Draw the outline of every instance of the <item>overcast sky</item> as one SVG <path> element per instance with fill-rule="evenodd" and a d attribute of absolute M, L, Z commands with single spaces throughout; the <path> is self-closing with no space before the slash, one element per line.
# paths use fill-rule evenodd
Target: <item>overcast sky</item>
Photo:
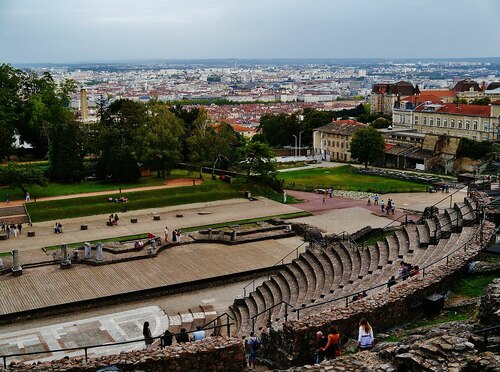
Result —
<path fill-rule="evenodd" d="M 454 57 L 500 57 L 500 0 L 172 0 L 0 0 L 0 62 L 18 63 L 104 61 L 135 59 L 224 58 L 325 58 L 372 57 L 395 58 Z"/>

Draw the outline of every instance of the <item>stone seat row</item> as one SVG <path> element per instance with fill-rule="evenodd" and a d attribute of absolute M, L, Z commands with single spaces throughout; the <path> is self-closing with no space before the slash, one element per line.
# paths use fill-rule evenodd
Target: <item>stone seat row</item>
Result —
<path fill-rule="evenodd" d="M 287 305 L 283 304 L 273 307 L 284 300 L 295 308 L 303 309 L 300 313 L 309 313 L 318 311 L 320 307 L 307 308 L 308 305 L 341 297 L 374 286 L 385 283 L 393 275 L 397 274 L 400 259 L 421 267 L 444 256 L 457 246 L 459 242 L 467 238 L 474 230 L 470 228 L 460 229 L 465 222 L 474 220 L 475 203 L 467 197 L 464 203 L 455 203 L 454 207 L 423 220 L 416 224 L 409 224 L 396 229 L 382 240 L 361 250 L 355 245 L 344 241 L 322 248 L 311 247 L 269 279 L 265 281 L 245 298 L 236 300 L 228 311 L 234 315 L 238 335 L 247 335 L 253 327 L 252 317 L 264 311 L 254 322 L 257 327 L 266 324 L 270 317 L 274 324 L 283 322 L 286 310 L 291 319 L 295 316 Z M 433 235 L 438 227 L 441 234 Z M 450 227 L 453 222 L 456 232 Z"/>

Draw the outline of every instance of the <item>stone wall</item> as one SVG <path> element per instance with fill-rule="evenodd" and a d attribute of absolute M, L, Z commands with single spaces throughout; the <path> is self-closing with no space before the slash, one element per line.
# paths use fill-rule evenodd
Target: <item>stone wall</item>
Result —
<path fill-rule="evenodd" d="M 218 337 L 190 343 L 180 344 L 162 349 L 157 349 L 150 351 L 143 350 L 123 353 L 115 355 L 89 359 L 88 363 L 84 363 L 83 357 L 60 360 L 31 365 L 19 363 L 9 365 L 9 371 L 65 371 L 69 372 L 84 371 L 94 372 L 101 368 L 114 365 L 125 371 L 148 371 L 152 372 L 161 371 L 242 371 L 244 367 L 244 346 L 242 340 Z"/>
<path fill-rule="evenodd" d="M 337 303 L 328 308 L 323 307 L 321 312 L 292 321 L 284 322 L 283 329 L 272 335 L 274 346 L 267 355 L 263 349 L 263 358 L 274 361 L 282 368 L 310 363 L 315 351 L 315 333 L 319 330 L 326 332 L 331 325 L 335 325 L 343 337 L 357 338 L 358 321 L 365 316 L 373 326 L 376 333 L 390 328 L 397 324 L 405 323 L 420 316 L 424 309 L 423 303 L 426 297 L 432 294 L 445 291 L 464 274 L 467 265 L 481 250 L 479 235 L 468 247 L 466 251 L 460 250 L 450 257 L 448 267 L 445 261 L 426 270 L 425 277 L 421 274 L 392 287 L 390 294 L 385 288 L 377 293 L 370 294 L 365 298 L 352 303 L 347 307 Z M 486 222 L 483 231 L 484 237 L 490 237 L 495 225 Z"/>

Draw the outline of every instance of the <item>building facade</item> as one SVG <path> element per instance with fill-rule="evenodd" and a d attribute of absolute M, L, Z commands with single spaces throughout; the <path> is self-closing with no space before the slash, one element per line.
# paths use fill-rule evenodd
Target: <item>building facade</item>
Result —
<path fill-rule="evenodd" d="M 435 104 L 431 103 L 419 105 L 413 112 L 413 127 L 418 133 L 445 135 L 456 137 L 467 138 L 480 141 L 485 140 L 497 140 L 499 129 L 498 105 L 476 105 L 445 103 L 447 104 Z"/>
<path fill-rule="evenodd" d="M 420 92 L 418 86 L 414 87 L 410 82 L 400 81 L 396 83 L 378 83 L 373 85 L 370 100 L 370 113 L 381 113 L 387 115 L 392 115 L 393 109 L 398 101 L 403 97 L 408 97 L 418 95 Z"/>
<path fill-rule="evenodd" d="M 343 161 L 347 162 L 351 161 L 351 157 L 349 149 L 352 138 L 355 131 L 366 127 L 368 125 L 352 120 L 338 120 L 319 128 L 318 128 L 313 131 L 313 148 L 314 156 L 326 161 Z"/>

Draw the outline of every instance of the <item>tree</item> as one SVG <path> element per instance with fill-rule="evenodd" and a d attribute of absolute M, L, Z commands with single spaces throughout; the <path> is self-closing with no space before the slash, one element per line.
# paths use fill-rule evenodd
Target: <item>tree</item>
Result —
<path fill-rule="evenodd" d="M 49 128 L 49 150 L 50 176 L 52 180 L 67 182 L 77 182 L 82 180 L 84 176 L 84 171 L 82 153 L 83 146 L 82 143 L 83 137 L 78 124 L 68 111 L 66 120 L 55 123 Z"/>
<path fill-rule="evenodd" d="M 117 181 L 128 182 L 136 181 L 140 176 L 140 172 L 137 155 L 135 151 L 138 139 L 138 131 L 145 126 L 146 112 L 145 105 L 139 102 L 124 99 L 120 99 L 112 103 L 104 109 L 101 115 L 101 119 L 98 125 L 98 148 L 100 151 L 99 159 L 96 165 L 96 174 L 101 178 L 110 178 Z"/>
<path fill-rule="evenodd" d="M 353 135 L 350 145 L 350 149 L 351 157 L 355 159 L 359 162 L 365 164 L 365 169 L 368 165 L 368 163 L 372 163 L 381 156 L 383 155 L 385 144 L 383 137 L 375 128 L 370 126 L 365 128 L 356 130 Z"/>
<path fill-rule="evenodd" d="M 38 185 L 43 187 L 47 185 L 47 180 L 42 170 L 39 166 L 31 164 L 23 165 L 17 165 L 13 163 L 9 163 L 8 165 L 0 168 L 0 183 L 9 185 L 12 187 L 18 187 L 25 193 L 27 192 L 29 186 Z"/>
<path fill-rule="evenodd" d="M 281 113 L 279 114 L 266 114 L 261 117 L 260 122 L 259 129 L 264 137 L 266 142 L 273 147 L 280 147 L 292 144 L 294 145 L 294 140 L 293 135 L 298 135 L 301 130 L 299 120 L 297 114 L 290 114 Z"/>
<path fill-rule="evenodd" d="M 19 119 L 22 108 L 22 102 L 19 95 L 21 87 L 21 82 L 20 77 L 21 71 L 17 70 L 6 64 L 2 64 L 0 67 L 0 158 L 5 158 L 9 159 L 12 149 L 12 145 L 14 141 L 14 135 L 19 122 Z"/>
<path fill-rule="evenodd" d="M 376 119 L 370 124 L 373 128 L 378 129 L 387 128 L 392 125 L 392 120 L 389 120 L 383 117 L 380 117 Z"/>
<path fill-rule="evenodd" d="M 148 164 L 154 165 L 157 170 L 158 177 L 163 177 L 177 164 L 181 161 L 182 155 L 182 147 L 181 142 L 184 132 L 181 120 L 176 117 L 165 103 L 154 100 L 147 103 L 147 116 L 145 125 L 139 130 L 136 145 L 136 151 L 139 156 L 140 160 Z"/>
<path fill-rule="evenodd" d="M 188 110 L 184 108 L 180 105 L 176 105 L 170 108 L 170 109 L 175 115 L 178 118 L 183 122 L 184 130 L 185 135 L 181 138 L 183 161 L 189 161 L 189 148 L 188 139 L 192 136 L 195 129 L 195 125 L 194 123 L 200 115 L 200 109 L 194 108 Z"/>
<path fill-rule="evenodd" d="M 242 164 L 246 170 L 247 176 L 249 176 L 253 173 L 266 178 L 275 178 L 276 172 L 276 167 L 273 160 L 274 154 L 271 148 L 266 143 L 251 141 L 241 149 L 242 155 L 245 160 Z"/>

